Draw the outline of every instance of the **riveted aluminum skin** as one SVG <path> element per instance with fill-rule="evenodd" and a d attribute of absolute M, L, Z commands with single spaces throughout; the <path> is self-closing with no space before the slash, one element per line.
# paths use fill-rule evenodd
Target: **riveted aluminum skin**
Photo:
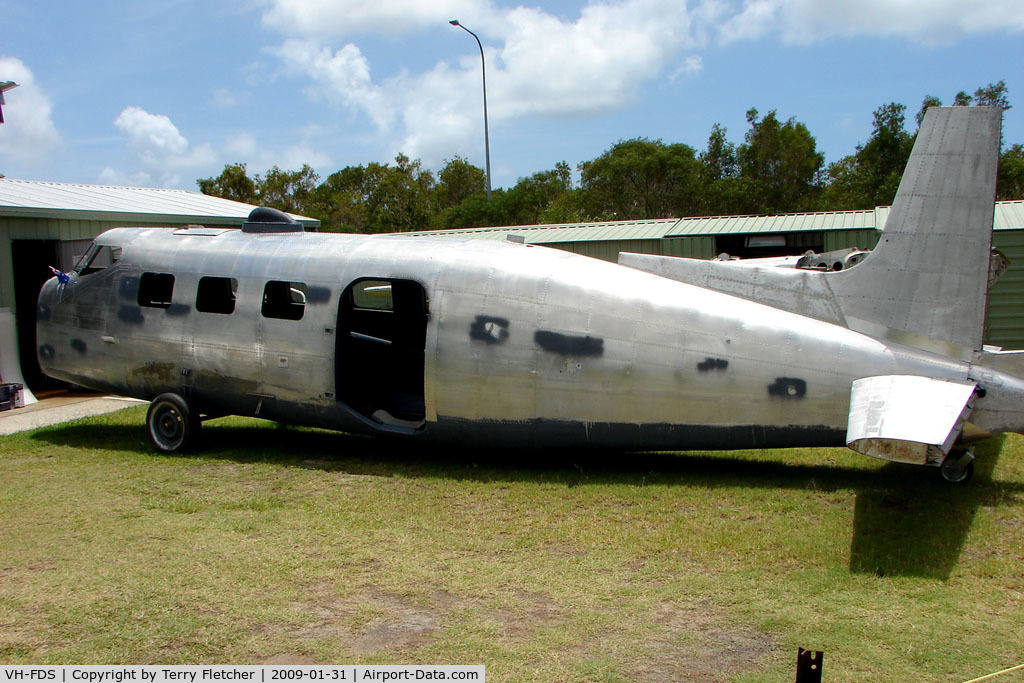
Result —
<path fill-rule="evenodd" d="M 755 298 L 763 284 L 739 281 L 754 269 L 690 283 L 669 267 L 657 274 L 542 247 L 510 243 L 423 237 L 334 235 L 266 230 L 117 228 L 98 237 L 94 249 L 113 248 L 119 259 L 96 272 L 81 266 L 66 284 L 50 280 L 40 293 L 37 332 L 41 367 L 55 378 L 146 400 L 176 392 L 205 415 L 240 414 L 349 431 L 489 446 L 585 446 L 627 449 L 675 449 L 844 445 L 850 441 L 852 386 L 869 377 L 872 403 L 916 422 L 908 429 L 861 429 L 867 439 L 899 441 L 925 433 L 942 455 L 957 441 L 1024 427 L 1024 385 L 1021 360 L 970 347 L 973 338 L 948 301 L 937 307 L 931 292 L 918 301 L 912 284 L 935 269 L 927 259 L 899 260 L 896 254 L 930 242 L 925 217 L 941 215 L 929 208 L 896 212 L 891 242 L 851 269 L 789 288 L 771 278 L 772 293 L 762 302 L 720 291 L 730 276 L 736 292 Z M 952 137 L 963 137 L 974 165 L 991 147 L 991 113 L 967 117 L 961 126 L 940 126 L 948 115 L 929 112 L 918 143 L 931 155 L 934 134 L 945 136 L 929 177 L 947 178 L 922 194 L 912 182 L 914 207 L 948 186 L 972 206 L 994 178 L 979 171 L 977 183 L 957 184 L 947 166 L 958 161 Z M 934 419 L 906 404 L 932 384 L 886 380 L 908 375 L 964 387 L 965 400 Z M 987 281 L 987 259 L 980 275 L 958 268 L 955 287 L 940 291 L 974 307 Z M 972 210 L 960 228 L 973 236 L 980 212 Z M 272 306 L 279 284 L 287 294 L 283 314 Z M 883 424 L 874 407 L 855 424 Z M 856 271 L 883 273 L 876 290 Z M 869 454 L 908 450 L 883 444 Z M 890 295 L 895 315 L 881 303 Z M 852 290 L 834 284 L 858 282 Z"/>

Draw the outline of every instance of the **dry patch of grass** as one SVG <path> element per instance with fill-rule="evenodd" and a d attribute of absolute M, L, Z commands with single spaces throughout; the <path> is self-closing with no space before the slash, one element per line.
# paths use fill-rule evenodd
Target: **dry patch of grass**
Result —
<path fill-rule="evenodd" d="M 1011 437 L 984 445 L 974 482 L 958 488 L 941 484 L 930 470 L 888 465 L 833 448 L 691 454 L 525 453 L 443 450 L 300 429 L 281 430 L 255 420 L 225 418 L 205 425 L 203 450 L 191 456 L 153 455 L 142 426 L 144 409 L 133 410 L 0 439 L 0 663 L 484 663 L 490 681 L 790 680 L 798 646 L 824 650 L 827 680 L 962 680 L 1019 663 L 1024 644 L 1019 616 L 1024 605 L 1024 439 Z"/>

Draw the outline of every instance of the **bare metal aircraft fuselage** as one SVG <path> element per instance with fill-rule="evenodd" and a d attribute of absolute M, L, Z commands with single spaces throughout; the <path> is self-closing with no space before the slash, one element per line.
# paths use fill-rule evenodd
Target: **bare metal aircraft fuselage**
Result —
<path fill-rule="evenodd" d="M 663 448 L 721 448 L 844 444 L 852 381 L 864 376 L 908 374 L 967 382 L 971 365 L 913 348 L 884 343 L 848 329 L 624 267 L 545 248 L 506 243 L 420 238 L 343 236 L 311 233 L 255 234 L 234 230 L 124 228 L 107 231 L 96 243 L 122 250 L 117 263 L 63 285 L 52 279 L 42 291 L 39 339 L 44 370 L 52 376 L 119 394 L 149 399 L 166 392 L 181 392 L 206 411 L 245 414 L 348 431 L 385 432 L 505 444 Z M 305 287 L 301 319 L 264 316 L 264 290 L 275 281 Z M 197 310 L 195 303 L 202 278 L 234 280 L 230 310 Z M 156 275 L 173 277 L 166 306 L 139 305 L 141 280 Z M 979 404 L 974 423 L 990 432 L 1019 428 L 986 415 Z"/>
<path fill-rule="evenodd" d="M 954 345 L 902 343 L 891 334 L 874 335 L 785 305 L 769 305 L 674 278 L 541 247 L 511 243 L 438 238 L 317 234 L 255 222 L 246 229 L 117 228 L 101 235 L 68 282 L 48 281 L 39 297 L 38 337 L 41 368 L 51 376 L 106 391 L 151 400 L 150 431 L 158 446 L 173 451 L 203 415 L 239 414 L 353 432 L 496 446 L 593 446 L 630 449 L 684 449 L 848 445 L 869 455 L 922 464 L 941 465 L 953 447 L 1002 431 L 1024 431 L 1024 387 L 1015 360 L 997 364 L 979 349 L 945 353 Z M 839 298 L 836 310 L 864 316 L 858 295 Z M 874 253 L 849 273 L 864 267 L 885 257 Z M 824 288 L 841 293 L 846 278 Z"/>

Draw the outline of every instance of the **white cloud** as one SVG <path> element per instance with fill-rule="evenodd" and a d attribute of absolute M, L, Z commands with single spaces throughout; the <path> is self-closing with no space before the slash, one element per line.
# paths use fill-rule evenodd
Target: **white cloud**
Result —
<path fill-rule="evenodd" d="M 701 73 L 704 67 L 702 57 L 698 55 L 692 55 L 684 58 L 679 64 L 671 76 L 671 80 L 677 80 L 682 78 L 695 76 Z"/>
<path fill-rule="evenodd" d="M 899 37 L 923 44 L 951 43 L 970 36 L 994 33 L 1015 33 L 1024 31 L 1024 4 L 1017 0 L 991 0 L 969 3 L 958 0 L 835 0 L 825 3 L 814 0 L 746 0 L 721 27 L 720 37 L 726 42 L 777 34 L 786 42 L 809 43 L 835 37 L 872 36 Z"/>
<path fill-rule="evenodd" d="M 191 145 L 167 116 L 152 114 L 139 107 L 129 106 L 124 109 L 113 122 L 125 139 L 128 147 L 142 167 L 139 171 L 120 175 L 128 178 L 145 179 L 139 184 L 165 186 L 179 186 L 182 182 L 182 173 L 205 169 L 216 163 L 217 155 L 209 144 Z M 110 175 L 116 173 L 110 169 L 104 169 L 103 174 Z"/>
<path fill-rule="evenodd" d="M 478 155 L 482 133 L 480 58 L 474 41 L 467 35 L 451 49 L 460 56 L 417 71 L 407 70 L 374 81 L 370 60 L 354 41 L 359 34 L 390 35 L 420 31 L 461 31 L 443 24 L 456 17 L 480 36 L 486 56 L 489 117 L 492 129 L 507 121 L 526 118 L 586 116 L 631 106 L 654 81 L 695 76 L 705 68 L 700 50 L 709 44 L 772 37 L 791 43 L 860 35 L 898 37 L 919 42 L 934 42 L 983 33 L 1024 31 L 1024 4 L 1017 0 L 996 0 L 967 4 L 960 0 L 694 0 L 592 0 L 574 18 L 527 6 L 500 6 L 489 0 L 392 0 L 272 0 L 263 22 L 285 34 L 282 44 L 264 51 L 278 61 L 277 75 L 304 80 L 308 97 L 370 120 L 391 156 L 400 151 L 434 166 L 455 154 Z"/>
<path fill-rule="evenodd" d="M 369 117 L 385 139 L 396 141 L 389 153 L 404 152 L 432 164 L 455 153 L 464 154 L 477 149 L 482 126 L 479 54 L 472 38 L 464 36 L 457 63 L 441 62 L 423 73 L 402 73 L 374 83 L 368 60 L 352 42 L 333 50 L 322 37 L 332 29 L 338 36 L 360 31 L 443 26 L 445 20 L 458 16 L 481 36 L 486 54 L 489 114 L 492 125 L 520 117 L 559 117 L 613 110 L 634 100 L 644 85 L 675 61 L 683 48 L 700 44 L 696 24 L 713 15 L 714 0 L 705 0 L 698 8 L 698 21 L 693 20 L 685 4 L 674 0 L 635 0 L 586 6 L 575 21 L 566 21 L 541 10 L 525 8 L 495 9 L 486 4 L 449 0 L 437 3 L 369 3 L 360 1 L 279 0 L 264 18 L 267 24 L 284 26 L 304 37 L 288 39 L 268 52 L 279 59 L 285 75 L 310 80 L 306 92 L 311 99 L 328 102 Z M 700 62 L 691 57 L 685 63 L 687 71 L 699 70 Z M 497 46 L 488 38 L 497 36 Z"/>
<path fill-rule="evenodd" d="M 331 158 L 314 144 L 310 140 L 323 133 L 318 128 L 299 131 L 303 141 L 288 146 L 282 149 L 271 149 L 259 143 L 254 136 L 246 132 L 236 133 L 228 137 L 223 147 L 223 156 L 231 163 L 246 163 L 248 176 L 252 177 L 256 174 L 262 174 L 275 165 L 284 170 L 300 170 L 305 163 L 316 169 L 330 168 Z"/>
<path fill-rule="evenodd" d="M 279 58 L 285 74 L 308 78 L 313 83 L 305 92 L 311 99 L 349 106 L 365 111 L 380 126 L 386 126 L 391 118 L 391 111 L 379 106 L 380 94 L 378 89 L 372 85 L 369 64 L 358 47 L 350 43 L 334 51 L 315 40 L 289 39 L 276 48 L 270 48 L 266 51 Z"/>
<path fill-rule="evenodd" d="M 247 91 L 233 91 L 226 88 L 216 88 L 211 92 L 210 102 L 215 108 L 226 109 L 237 107 L 251 102 L 251 93 Z"/>
<path fill-rule="evenodd" d="M 3 107 L 4 124 L 0 125 L 0 155 L 23 162 L 41 162 L 61 143 L 61 137 L 52 120 L 52 105 L 49 98 L 41 87 L 35 83 L 33 72 L 19 59 L 12 57 L 0 57 L 0 80 L 17 82 L 20 86 L 5 93 L 6 103 Z"/>
<path fill-rule="evenodd" d="M 476 0 L 276 0 L 263 18 L 264 25 L 282 32 L 310 37 L 334 37 L 361 34 L 397 35 L 431 26 L 436 26 L 453 18 L 468 19 L 489 13 L 487 5 Z"/>

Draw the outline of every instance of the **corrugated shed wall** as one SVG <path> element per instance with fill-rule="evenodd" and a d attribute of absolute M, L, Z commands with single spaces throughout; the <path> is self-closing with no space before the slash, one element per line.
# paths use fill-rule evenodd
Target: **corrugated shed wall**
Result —
<path fill-rule="evenodd" d="M 825 231 L 823 250 L 827 252 L 851 248 L 872 249 L 877 243 L 881 232 L 874 229 L 859 229 L 852 230 Z"/>
<path fill-rule="evenodd" d="M 998 230 L 994 232 L 993 245 L 1012 261 L 1009 267 L 989 292 L 986 325 L 985 342 L 1009 349 L 1024 349 L 1024 230 Z"/>
<path fill-rule="evenodd" d="M 650 254 L 661 254 L 661 240 L 655 239 L 645 240 L 624 240 L 548 243 L 543 246 L 552 247 L 582 255 L 612 262 L 617 262 L 619 252 L 623 251 Z"/>
<path fill-rule="evenodd" d="M 669 256 L 704 259 L 710 259 L 716 257 L 714 236 L 696 236 L 695 237 L 667 238 L 662 241 L 663 255 Z"/>
<path fill-rule="evenodd" d="M 716 257 L 714 236 L 698 236 L 675 238 L 636 240 L 624 240 L 548 243 L 543 246 L 556 248 L 578 254 L 617 263 L 619 252 L 625 252 L 705 259 Z"/>

